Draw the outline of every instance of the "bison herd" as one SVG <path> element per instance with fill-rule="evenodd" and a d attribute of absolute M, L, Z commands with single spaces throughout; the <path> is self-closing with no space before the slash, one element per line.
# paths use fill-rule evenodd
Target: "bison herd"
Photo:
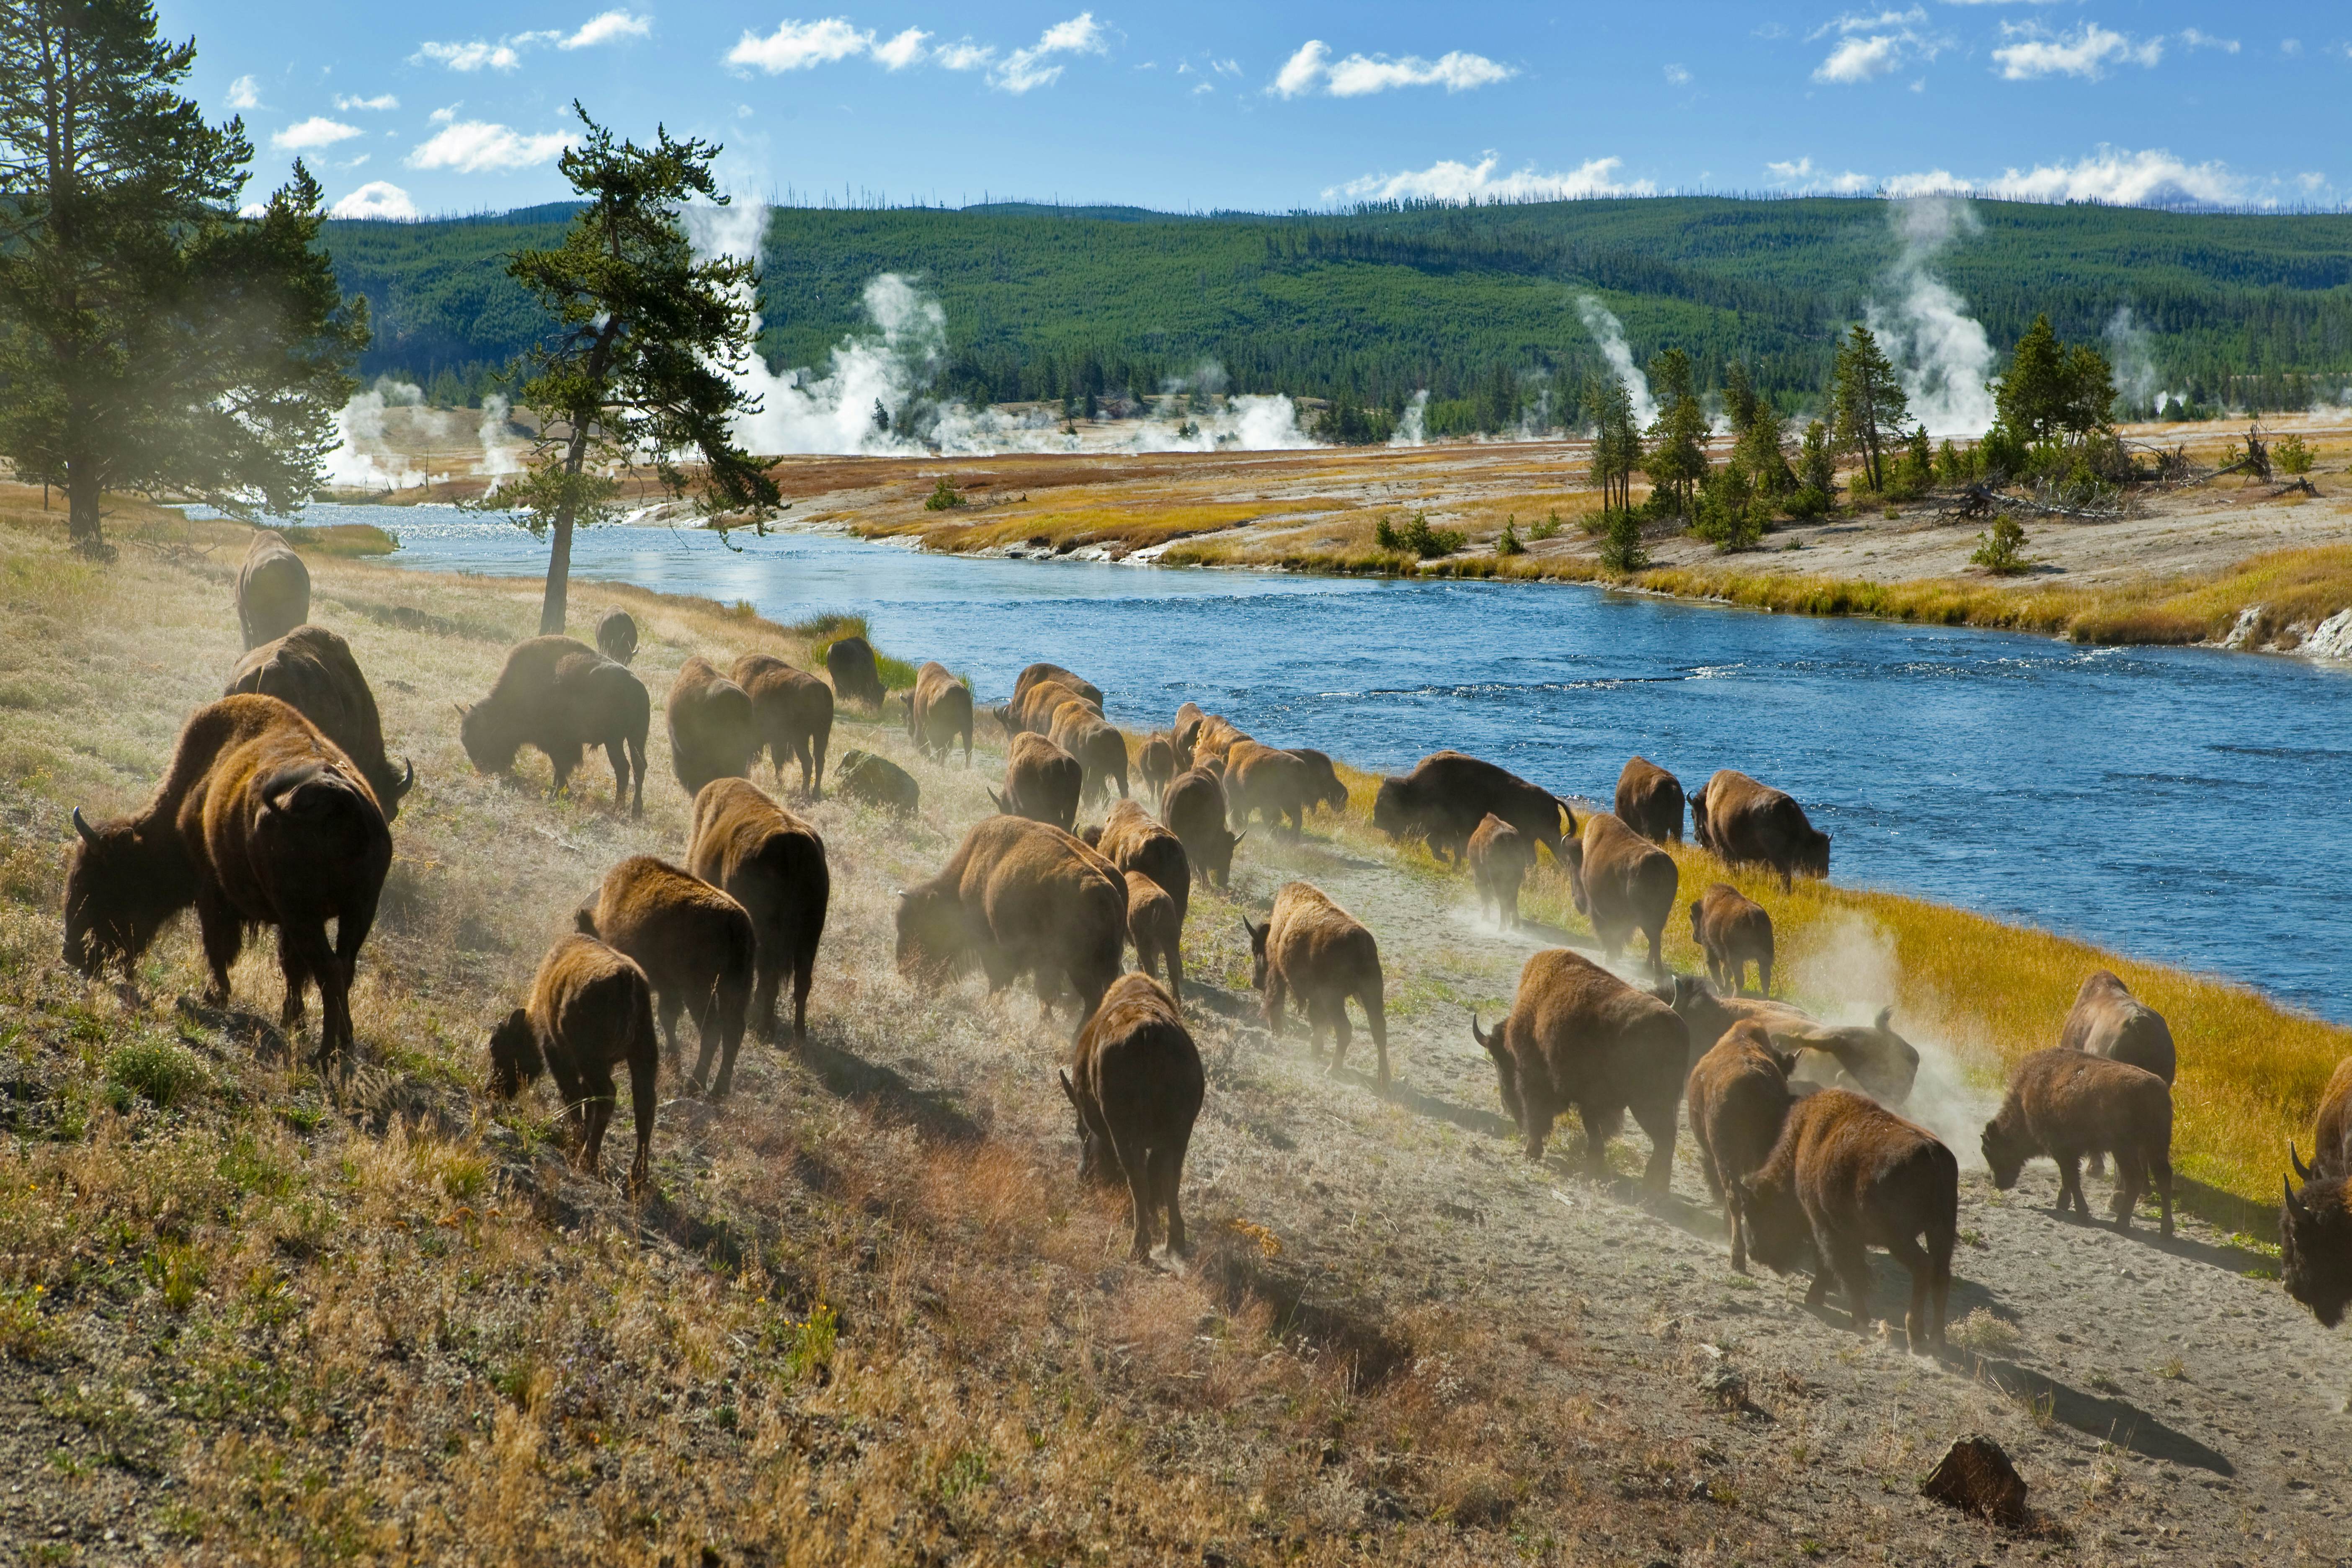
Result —
<path fill-rule="evenodd" d="M 1589 813 L 1493 763 L 1448 750 L 1377 784 L 1372 826 L 1467 866 L 1482 903 L 1514 928 L 1522 882 L 1549 850 L 1612 964 L 1636 936 L 1646 943 L 1647 987 L 1562 947 L 1527 959 L 1508 1013 L 1489 1031 L 1469 1020 L 1528 1157 L 1538 1158 L 1559 1115 L 1576 1110 L 1593 1175 L 1629 1113 L 1649 1143 L 1643 1186 L 1665 1191 L 1684 1102 L 1706 1184 L 1724 1206 L 1733 1268 L 1811 1269 L 1816 1306 L 1834 1277 L 1860 1325 L 1868 1322 L 1866 1247 L 1883 1247 L 1910 1272 L 1909 1342 L 1941 1342 L 1957 1226 L 1958 1161 L 1935 1134 L 1902 1115 L 1920 1059 L 1882 1013 L 1871 1026 L 1831 1026 L 1771 995 L 1774 948 L 1769 912 L 1721 881 L 1686 906 L 1712 984 L 1665 972 L 1663 940 L 1677 900 L 1682 826 L 1726 863 L 1824 878 L 1831 843 L 1790 795 L 1727 769 L 1695 791 L 1641 756 L 1626 763 L 1610 813 Z M 1194 880 L 1223 889 L 1251 821 L 1291 837 L 1318 807 L 1345 808 L 1349 791 L 1323 752 L 1270 747 L 1189 702 L 1132 759 L 1156 815 L 1130 795 L 1129 740 L 1107 721 L 1100 689 L 1060 666 L 1034 664 L 993 715 L 1010 741 L 997 814 L 972 825 L 936 876 L 898 895 L 896 963 L 919 987 L 976 965 L 994 991 L 1026 977 L 1042 1002 L 1073 999 L 1079 1021 L 1063 1089 L 1077 1119 L 1083 1177 L 1129 1187 L 1136 1258 L 1186 1245 L 1178 1189 L 1205 1078 L 1182 1012 L 1181 937 Z M 593 1171 L 625 1065 L 636 1125 L 631 1189 L 648 1182 L 657 1069 L 683 1016 L 698 1026 L 694 1090 L 726 1096 L 744 1031 L 773 1039 L 789 983 L 792 1042 L 801 1045 L 831 888 L 822 837 L 747 777 L 764 752 L 781 788 L 788 758 L 807 797 L 820 796 L 835 696 L 878 713 L 884 696 L 871 646 L 849 637 L 829 646 L 824 679 L 766 654 L 683 663 L 664 704 L 675 770 L 693 805 L 682 861 L 635 855 L 611 868 L 487 1044 L 492 1090 L 511 1097 L 544 1072 L 556 1079 L 581 1163 Z M 276 926 L 290 1027 L 315 984 L 324 1016 L 319 1060 L 340 1064 L 352 1047 L 350 989 L 391 860 L 390 826 L 416 773 L 390 767 L 373 695 L 343 638 L 308 623 L 308 575 L 280 537 L 259 532 L 238 579 L 238 617 L 247 648 L 223 696 L 188 719 L 164 778 L 143 812 L 93 826 L 80 814 L 65 889 L 65 956 L 86 973 L 132 966 L 172 918 L 193 906 L 217 1004 L 248 926 Z M 1997 1187 L 2009 1188 L 2030 1158 L 2056 1162 L 2064 1207 L 2089 1215 L 2079 1164 L 2115 1157 L 2117 1226 L 2152 1190 L 2171 1233 L 2174 1041 L 2163 1019 L 2104 970 L 2087 977 L 2054 1047 L 2018 1062 L 1980 1145 Z M 616 806 L 641 813 L 651 700 L 633 671 L 637 626 L 614 610 L 587 644 L 545 636 L 515 646 L 488 693 L 459 712 L 462 747 L 478 771 L 504 773 L 525 745 L 543 752 L 562 789 L 591 746 L 607 752 Z M 1361 1009 L 1383 1090 L 1391 1081 L 1381 954 L 1374 933 L 1316 887 L 1287 882 L 1262 925 L 1244 920 L 1268 1030 L 1278 1036 L 1294 1004 L 1336 1073 Z M 2286 1288 L 2330 1326 L 2352 1305 L 2352 1060 L 2327 1085 L 2311 1162 L 2294 1150 L 2282 1223 Z M 907 731 L 926 757 L 971 756 L 974 706 L 967 685 L 936 662 L 919 670 Z M 920 785 L 884 757 L 847 752 L 836 786 L 879 807 L 912 812 Z M 1076 816 L 1116 788 L 1120 798 L 1081 837 Z"/>

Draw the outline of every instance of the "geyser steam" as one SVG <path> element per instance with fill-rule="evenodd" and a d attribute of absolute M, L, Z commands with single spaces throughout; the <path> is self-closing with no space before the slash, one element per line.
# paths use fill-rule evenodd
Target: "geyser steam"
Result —
<path fill-rule="evenodd" d="M 1960 198 L 1922 197 L 1890 203 L 1889 213 L 1904 248 L 1886 280 L 1897 297 L 1891 302 L 1872 301 L 1866 311 L 1868 324 L 1896 367 L 1915 420 L 1925 425 L 1931 435 L 1977 436 L 1990 427 L 1996 411 L 1988 385 L 1996 359 L 1983 326 L 1968 314 L 1965 301 L 1932 271 L 1933 261 L 1960 236 L 1978 232 L 1982 226 L 1970 204 Z"/>
<path fill-rule="evenodd" d="M 1636 424 L 1645 429 L 1656 420 L 1658 411 L 1643 371 L 1636 366 L 1620 321 L 1593 295 L 1579 295 L 1576 304 L 1581 320 L 1630 397 Z"/>

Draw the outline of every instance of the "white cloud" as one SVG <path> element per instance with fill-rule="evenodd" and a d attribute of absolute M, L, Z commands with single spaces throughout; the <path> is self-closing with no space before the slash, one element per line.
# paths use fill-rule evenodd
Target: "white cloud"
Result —
<path fill-rule="evenodd" d="M 909 26 L 886 41 L 873 45 L 870 51 L 875 60 L 891 71 L 902 70 L 921 59 L 923 41 L 932 36 L 928 31 Z"/>
<path fill-rule="evenodd" d="M 462 105 L 461 100 L 458 103 L 455 103 L 432 110 L 428 116 L 428 123 L 436 125 L 446 125 L 451 123 L 455 119 L 458 110 Z"/>
<path fill-rule="evenodd" d="M 1626 182 L 1615 178 L 1622 161 L 1613 157 L 1591 160 L 1568 173 L 1539 173 L 1530 166 L 1497 177 L 1498 156 L 1488 151 L 1475 165 L 1444 159 L 1423 170 L 1395 174 L 1368 175 L 1323 191 L 1324 199 L 1386 200 L 1425 199 L 1465 203 L 1489 200 L 1554 200 L 1608 195 L 1647 195 L 1655 194 L 1655 185 L 1648 180 Z"/>
<path fill-rule="evenodd" d="M 1840 39 L 1812 74 L 1813 80 L 1852 86 L 1889 75 L 1916 61 L 1932 61 L 1950 41 L 1923 31 L 1929 20 L 1924 9 L 1916 5 L 1905 10 L 1884 9 L 1874 14 L 1845 14 L 1808 36 L 1815 40 L 1834 31 Z"/>
<path fill-rule="evenodd" d="M 2326 187 L 2328 183 L 2326 176 L 2323 174 L 2315 172 L 2306 172 L 2295 175 L 2296 183 L 2306 192 L 2315 193 Z"/>
<path fill-rule="evenodd" d="M 2238 39 L 2218 37 L 2193 26 L 2183 30 L 2179 36 L 2184 46 L 2191 49 L 2210 48 L 2234 55 L 2241 51 L 2241 43 Z"/>
<path fill-rule="evenodd" d="M 461 173 L 496 172 L 523 168 L 551 160 L 572 143 L 573 136 L 564 132 L 533 133 L 519 132 L 499 123 L 471 121 L 452 122 L 412 151 L 406 161 L 410 166 L 424 169 L 450 168 Z"/>
<path fill-rule="evenodd" d="M 508 42 L 494 44 L 478 39 L 464 43 L 444 43 L 428 41 L 421 45 L 418 55 L 412 58 L 412 64 L 421 60 L 433 60 L 454 71 L 469 73 L 488 68 L 504 71 L 515 69 L 520 64 L 518 51 Z"/>
<path fill-rule="evenodd" d="M 870 30 L 859 30 L 845 18 L 836 16 L 808 22 L 786 19 L 765 39 L 747 30 L 725 58 L 732 65 L 761 69 L 772 75 L 833 63 L 871 51 L 877 36 Z"/>
<path fill-rule="evenodd" d="M 1326 71 L 1328 59 L 1328 47 L 1319 40 L 1310 39 L 1289 58 L 1267 90 L 1286 99 L 1293 98 L 1312 91 Z"/>
<path fill-rule="evenodd" d="M 272 145 L 281 150 L 304 151 L 323 148 L 363 134 L 359 128 L 318 116 L 314 116 L 274 133 L 271 138 Z"/>
<path fill-rule="evenodd" d="M 1780 184 L 1810 191 L 1824 191 L 1846 195 L 1857 194 L 1872 187 L 1873 182 L 1868 175 L 1852 171 L 1832 174 L 1825 169 L 1816 167 L 1808 155 L 1794 161 L 1769 161 L 1765 166 Z"/>
<path fill-rule="evenodd" d="M 249 73 L 237 78 L 230 84 L 226 100 L 227 107 L 236 110 L 247 110 L 261 107 L 256 78 Z"/>
<path fill-rule="evenodd" d="M 1450 93 L 1472 89 L 1512 78 L 1517 70 L 1480 55 L 1453 50 L 1433 61 L 1415 56 L 1394 58 L 1358 53 L 1334 61 L 1321 40 L 1308 40 L 1287 60 L 1267 90 L 1287 100 L 1320 89 L 1331 97 L 1350 98 L 1406 87 L 1442 86 Z"/>
<path fill-rule="evenodd" d="M 574 32 L 558 40 L 558 47 L 568 50 L 592 47 L 624 38 L 644 37 L 650 34 L 651 16 L 633 15 L 625 10 L 617 8 L 605 11 L 592 18 Z"/>
<path fill-rule="evenodd" d="M 955 71 L 968 71 L 985 68 L 994 60 L 995 51 L 992 46 L 979 45 L 967 37 L 950 45 L 944 46 L 933 51 L 932 61 L 943 68 Z"/>
<path fill-rule="evenodd" d="M 813 21 L 787 19 L 765 37 L 747 30 L 725 58 L 728 63 L 740 68 L 757 68 L 772 75 L 865 57 L 894 73 L 925 61 L 953 72 L 987 69 L 991 86 L 1017 95 L 1056 81 L 1065 68 L 1053 57 L 1108 53 L 1108 33 L 1088 11 L 1045 28 L 1034 46 L 1001 54 L 996 46 L 974 42 L 970 37 L 926 51 L 925 43 L 933 34 L 910 26 L 887 39 L 838 16 Z"/>
<path fill-rule="evenodd" d="M 2161 150 L 2132 151 L 2102 146 L 2096 153 L 2072 163 L 2044 163 L 2024 171 L 2012 167 L 1996 178 L 1968 179 L 1942 170 L 1902 175 L 1885 182 L 1885 192 L 1894 197 L 1955 193 L 2044 202 L 2082 201 L 2123 205 L 2172 204 L 2233 205 L 2253 199 L 2253 187 L 2218 160 L 2192 164 Z"/>
<path fill-rule="evenodd" d="M 2074 35 L 2053 35 L 2035 24 L 2002 24 L 2002 35 L 2014 41 L 1992 51 L 1992 58 L 2000 63 L 2003 79 L 2013 80 L 2033 79 L 2056 75 L 2065 75 L 2097 80 L 2114 66 L 2130 64 L 2151 68 L 2160 61 L 2164 47 L 2161 37 L 2137 43 L 2127 36 L 2088 21 Z"/>
<path fill-rule="evenodd" d="M 1034 47 L 1013 51 L 990 70 L 990 86 L 1018 95 L 1052 83 L 1063 73 L 1063 65 L 1044 63 L 1054 55 L 1108 53 L 1107 34 L 1088 11 L 1046 28 Z"/>
<path fill-rule="evenodd" d="M 2290 56 L 2301 55 L 2304 44 L 2298 39 L 2290 37 L 2282 39 L 2279 47 L 2281 53 Z"/>
<path fill-rule="evenodd" d="M 1664 79 L 1669 85 L 1678 87 L 1688 85 L 1693 79 L 1692 74 L 1685 66 L 1677 63 L 1669 63 L 1664 67 Z"/>
<path fill-rule="evenodd" d="M 346 219 L 383 219 L 413 220 L 421 216 L 407 192 L 389 182 L 374 181 L 363 184 L 334 203 L 329 212 L 330 217 Z"/>
<path fill-rule="evenodd" d="M 1843 38 L 1812 74 L 1815 80 L 1843 84 L 1860 83 L 1894 72 L 1905 63 L 1901 40 L 1891 35 Z"/>
<path fill-rule="evenodd" d="M 335 95 L 331 101 L 338 110 L 360 110 L 379 111 L 394 110 L 399 107 L 398 98 L 390 92 L 373 97 L 365 98 L 343 94 Z"/>
<path fill-rule="evenodd" d="M 1230 77 L 1238 78 L 1244 73 L 1237 60 L 1232 58 L 1217 59 L 1211 58 L 1210 66 L 1217 74 Z"/>

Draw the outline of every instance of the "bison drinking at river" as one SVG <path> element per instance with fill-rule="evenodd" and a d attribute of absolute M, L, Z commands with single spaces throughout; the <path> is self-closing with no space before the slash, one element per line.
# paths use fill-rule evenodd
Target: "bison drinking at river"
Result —
<path fill-rule="evenodd" d="M 278 531 L 257 528 L 243 558 L 236 583 L 237 609 L 245 647 L 248 651 L 281 637 L 308 620 L 311 582 L 306 566 Z"/>
<path fill-rule="evenodd" d="M 1424 837 L 1433 852 L 1455 860 L 1484 817 L 1490 813 L 1517 827 L 1531 843 L 1549 848 L 1557 859 L 1561 854 L 1562 818 L 1570 833 L 1577 827 L 1573 812 L 1559 798 L 1493 763 L 1448 750 L 1424 758 L 1409 773 L 1382 778 L 1373 805 L 1372 826 L 1392 838 L 1417 833 Z"/>
<path fill-rule="evenodd" d="M 615 809 L 627 798 L 640 816 L 651 701 L 642 683 L 626 668 L 573 639 L 551 635 L 529 639 L 511 649 L 493 689 L 478 704 L 461 708 L 461 740 L 474 767 L 485 773 L 507 773 L 522 745 L 531 745 L 550 757 L 555 789 L 562 792 L 588 746 L 604 746 L 615 773 Z"/>
<path fill-rule="evenodd" d="M 1785 890 L 1797 872 L 1825 879 L 1830 868 L 1830 837 L 1812 828 L 1802 808 L 1792 797 L 1734 770 L 1719 770 L 1689 802 L 1696 840 L 1731 865 L 1761 864 L 1779 873 Z"/>
<path fill-rule="evenodd" d="M 223 695 L 251 693 L 275 697 L 291 706 L 344 752 L 369 784 L 388 823 L 397 818 L 400 803 L 415 783 L 413 763 L 395 774 L 386 758 L 378 708 L 372 690 L 344 638 L 325 627 L 301 625 L 279 638 L 249 650 L 239 663 Z"/>

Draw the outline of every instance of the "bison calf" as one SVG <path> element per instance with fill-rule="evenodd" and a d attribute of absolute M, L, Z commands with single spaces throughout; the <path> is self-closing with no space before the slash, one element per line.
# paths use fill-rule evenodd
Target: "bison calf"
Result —
<path fill-rule="evenodd" d="M 1483 910 L 1491 907 L 1506 931 L 1517 928 L 1517 908 L 1522 882 L 1535 864 L 1534 847 L 1517 828 L 1489 812 L 1468 840 L 1467 856 L 1472 879 Z"/>
<path fill-rule="evenodd" d="M 1139 869 L 1122 872 L 1128 890 L 1128 926 L 1139 969 L 1147 975 L 1160 968 L 1167 975 L 1167 990 L 1181 1010 L 1181 918 L 1175 901 L 1155 879 Z"/>
<path fill-rule="evenodd" d="M 1131 1194 L 1134 1226 L 1131 1257 L 1138 1262 L 1150 1258 L 1155 1218 L 1164 1212 L 1169 1251 L 1180 1257 L 1187 1247 L 1178 1194 L 1189 1140 L 1204 1095 L 1204 1076 L 1196 1046 L 1181 1021 L 1172 1000 L 1149 975 L 1130 973 L 1112 985 L 1079 1031 L 1072 1068 L 1059 1080 L 1077 1116 L 1081 1147 L 1080 1179 L 1105 1183 L 1123 1177 Z"/>
<path fill-rule="evenodd" d="M 1144 786 L 1151 791 L 1155 802 L 1164 798 L 1166 787 L 1176 773 L 1175 753 L 1172 744 L 1167 736 L 1154 733 L 1139 747 L 1136 759 L 1137 770 Z"/>
<path fill-rule="evenodd" d="M 1663 934 L 1678 888 L 1678 871 L 1671 857 L 1639 836 L 1611 814 L 1595 814 L 1586 818 L 1580 837 L 1567 845 L 1566 857 L 1575 907 L 1589 917 L 1608 959 L 1613 963 L 1637 930 L 1648 938 L 1652 974 L 1664 977 Z"/>
<path fill-rule="evenodd" d="M 1727 883 L 1717 882 L 1687 907 L 1693 937 L 1704 952 L 1710 977 L 1717 987 L 1727 987 L 1735 994 L 1745 992 L 1748 964 L 1757 965 L 1759 994 L 1770 994 L 1774 956 L 1774 933 L 1769 912 Z"/>
<path fill-rule="evenodd" d="M 757 938 L 750 914 L 732 897 L 681 868 L 646 855 L 622 860 L 606 874 L 594 900 L 576 912 L 578 929 L 626 955 L 644 970 L 655 994 L 665 1043 L 674 1060 L 677 1056 L 677 1024 L 689 1011 L 697 1025 L 700 1051 L 689 1082 L 701 1093 L 715 1053 L 720 1054 L 719 1073 L 710 1093 L 722 1098 L 730 1091 L 733 1068 L 746 1022 L 757 963 Z"/>
<path fill-rule="evenodd" d="M 1391 1082 L 1385 1040 L 1384 986 L 1377 943 L 1371 932 L 1312 885 L 1293 881 L 1279 889 L 1267 921 L 1258 926 L 1243 920 L 1253 946 L 1254 984 L 1264 993 L 1265 1016 L 1270 1031 L 1277 1037 L 1282 1034 L 1287 998 L 1296 996 L 1307 1019 L 1310 1056 L 1319 1055 L 1320 1036 L 1327 1026 L 1334 1032 L 1335 1045 L 1328 1071 L 1337 1074 L 1350 1043 L 1350 1025 L 1345 1004 L 1352 998 L 1363 1007 L 1377 1052 L 1377 1084 L 1384 1091 Z"/>
<path fill-rule="evenodd" d="M 600 616 L 593 633 L 596 647 L 607 658 L 625 666 L 631 664 L 639 644 L 639 632 L 634 618 L 625 610 L 615 607 L 607 610 Z"/>
<path fill-rule="evenodd" d="M 625 1063 L 630 1073 L 636 1142 L 628 1184 L 632 1194 L 642 1194 L 648 1183 L 650 1146 L 656 1114 L 659 1045 L 654 1028 L 651 984 L 637 963 L 592 937 L 574 935 L 559 939 L 541 962 L 526 1007 L 516 1009 L 492 1031 L 488 1042 L 493 1093 L 511 1100 L 544 1071 L 554 1078 L 575 1142 L 575 1160 L 591 1174 L 597 1173 L 603 1139 L 616 1102 L 613 1068 Z"/>
<path fill-rule="evenodd" d="M 1733 1026 L 1698 1060 L 1686 1079 L 1685 1095 L 1693 1137 L 1699 1152 L 1702 1173 L 1711 1194 L 1724 1204 L 1734 1270 L 1747 1273 L 1747 1243 L 1737 1204 L 1731 1201 L 1731 1182 L 1750 1176 L 1765 1163 L 1778 1140 L 1791 1098 L 1787 1078 L 1795 1058 L 1776 1048 L 1760 1025 L 1745 1021 Z"/>
<path fill-rule="evenodd" d="M 615 809 L 626 797 L 640 816 L 651 706 L 646 688 L 628 669 L 570 637 L 549 636 L 529 639 L 512 648 L 490 693 L 471 707 L 461 707 L 461 742 L 475 768 L 485 773 L 506 773 L 524 744 L 540 749 L 551 762 L 554 790 L 562 792 L 587 746 L 604 746 L 615 774 Z"/>
<path fill-rule="evenodd" d="M 2152 1182 L 2161 1203 L 2163 1235 L 2173 1233 L 2169 1149 L 2173 1111 L 2170 1089 L 2158 1076 L 2139 1068 L 2062 1047 L 2032 1053 L 2016 1064 L 2000 1110 L 1982 1131 L 1981 1146 L 1996 1187 L 2006 1192 L 2014 1185 L 2027 1159 L 2045 1155 L 2057 1163 L 2063 1180 L 2056 1209 L 2062 1213 L 2071 1201 L 2087 1219 L 2090 1211 L 2082 1189 L 2079 1162 L 2086 1152 L 2113 1152 L 2116 1161 L 2117 1189 L 2111 1207 L 2119 1230 L 2128 1229 L 2137 1201 Z"/>
<path fill-rule="evenodd" d="M 706 784 L 695 799 L 688 865 L 696 877 L 724 891 L 750 915 L 755 937 L 755 982 L 750 1006 L 751 1023 L 763 1039 L 775 1037 L 779 992 L 787 977 L 793 984 L 793 1041 L 799 1046 L 806 1041 L 806 1005 L 829 903 L 830 879 L 824 842 L 812 826 L 786 810 L 745 779 L 725 778 Z"/>

